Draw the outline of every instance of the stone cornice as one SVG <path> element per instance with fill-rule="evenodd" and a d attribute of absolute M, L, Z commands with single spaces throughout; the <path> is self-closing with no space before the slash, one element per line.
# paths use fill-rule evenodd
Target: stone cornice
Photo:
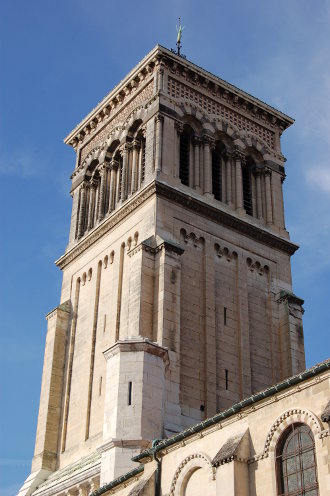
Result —
<path fill-rule="evenodd" d="M 157 181 L 153 181 L 133 197 L 126 201 L 122 206 L 107 217 L 92 231 L 78 242 L 75 246 L 56 261 L 56 265 L 61 269 L 65 267 L 94 243 L 108 232 L 116 225 L 124 219 L 133 211 L 154 195 L 158 195 L 183 206 L 188 209 L 216 222 L 231 228 L 250 237 L 251 238 L 264 244 L 280 250 L 291 255 L 298 249 L 297 245 L 288 240 L 278 236 L 263 228 L 253 224 L 246 218 L 240 218 L 234 212 L 228 212 L 207 203 L 202 196 L 199 198 L 193 197 L 185 192 L 161 182 Z"/>
<path fill-rule="evenodd" d="M 283 130 L 294 123 L 294 119 L 248 93 L 240 89 L 215 75 L 159 45 L 160 52 L 162 56 L 162 60 L 168 68 L 169 66 L 168 62 L 176 64 L 184 78 L 190 75 L 189 80 L 202 87 L 207 88 L 213 93 L 218 94 L 225 102 L 230 103 L 233 108 L 237 108 L 241 107 L 256 117 L 264 120 L 268 119 L 271 124 L 276 125 Z"/>
<path fill-rule="evenodd" d="M 156 343 L 149 340 L 149 339 L 138 336 L 138 337 L 116 342 L 113 346 L 103 352 L 106 360 L 108 360 L 119 353 L 128 352 L 146 352 L 153 355 L 163 358 L 164 362 L 168 364 L 168 349 Z"/>
<path fill-rule="evenodd" d="M 293 124 L 294 120 L 285 114 L 240 89 L 181 57 L 162 46 L 156 45 L 126 77 L 87 115 L 65 139 L 64 142 L 76 148 L 92 133 L 98 132 L 100 127 L 103 127 L 105 121 L 108 122 L 131 94 L 136 92 L 142 82 L 152 79 L 156 67 L 172 66 L 174 65 L 180 69 L 180 74 L 188 75 L 192 82 L 206 88 L 211 92 L 220 96 L 222 100 L 234 108 L 241 108 L 253 115 L 255 119 L 266 121 L 282 130 Z"/>
<path fill-rule="evenodd" d="M 128 74 L 120 83 L 115 86 L 115 87 L 74 129 L 64 140 L 65 143 L 72 146 L 76 149 L 78 145 L 82 143 L 91 132 L 94 134 L 97 129 L 101 127 L 112 118 L 122 104 L 127 102 L 127 98 L 138 89 L 144 81 L 150 80 L 159 62 L 159 47 L 157 44 Z"/>
<path fill-rule="evenodd" d="M 156 191 L 155 183 L 151 183 L 142 190 L 132 198 L 126 201 L 121 208 L 112 212 L 110 216 L 106 217 L 96 228 L 78 242 L 75 246 L 56 261 L 55 263 L 61 270 L 65 267 L 95 242 L 107 233 L 116 225 L 124 219 L 134 210 L 150 198 Z"/>
<path fill-rule="evenodd" d="M 57 481 L 50 481 L 48 486 L 47 484 L 47 480 L 44 487 L 40 486 L 35 492 L 34 494 L 42 496 L 48 496 L 57 495 L 61 492 L 67 490 L 73 486 L 75 486 L 84 482 L 87 480 L 100 475 L 100 470 L 101 460 L 99 459 L 95 464 L 87 468 L 77 472 L 72 475 L 67 476 Z"/>
<path fill-rule="evenodd" d="M 204 216 L 216 222 L 229 227 L 248 236 L 253 239 L 269 246 L 274 247 L 291 255 L 299 248 L 296 244 L 271 232 L 261 227 L 251 224 L 248 219 L 239 217 L 233 213 L 227 212 L 205 202 L 202 197 L 198 199 L 183 192 L 164 183 L 157 182 L 156 193 L 160 196 L 180 204 L 187 208 Z"/>

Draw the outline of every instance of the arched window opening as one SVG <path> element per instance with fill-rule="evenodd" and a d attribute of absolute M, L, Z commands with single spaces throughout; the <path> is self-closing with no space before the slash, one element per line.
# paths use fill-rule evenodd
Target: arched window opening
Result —
<path fill-rule="evenodd" d="M 222 201 L 222 159 L 224 151 L 224 147 L 222 143 L 218 141 L 215 147 L 212 152 L 212 192 L 216 200 Z"/>
<path fill-rule="evenodd" d="M 189 126 L 185 126 L 182 133 L 180 137 L 180 160 L 179 177 L 183 185 L 189 186 L 190 158 L 190 151 L 193 133 L 193 130 Z"/>
<path fill-rule="evenodd" d="M 284 433 L 279 442 L 276 454 L 277 487 L 279 496 L 319 496 L 317 477 L 317 472 L 314 437 L 308 425 L 295 423 L 291 425 Z"/>
<path fill-rule="evenodd" d="M 245 210 L 247 214 L 252 216 L 253 214 L 252 195 L 252 188 L 251 184 L 252 180 L 251 176 L 252 172 L 252 163 L 250 159 L 248 159 L 246 163 L 242 168 L 243 190 L 243 205 Z"/>

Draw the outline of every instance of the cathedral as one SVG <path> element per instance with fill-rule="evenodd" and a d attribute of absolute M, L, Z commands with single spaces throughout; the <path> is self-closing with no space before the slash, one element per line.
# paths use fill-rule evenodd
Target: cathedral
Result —
<path fill-rule="evenodd" d="M 157 45 L 99 104 L 64 140 L 76 153 L 76 163 L 71 177 L 72 214 L 68 246 L 56 263 L 64 274 L 59 305 L 47 315 L 47 333 L 35 449 L 31 471 L 18 496 L 95 496 L 115 494 L 119 496 L 191 496 L 204 495 L 249 496 L 268 495 L 307 496 L 330 495 L 330 360 L 305 371 L 302 300 L 292 292 L 290 258 L 299 247 L 291 240 L 285 226 L 282 186 L 285 176 L 285 158 L 281 151 L 281 135 L 295 121 L 285 114 L 188 61 L 184 56 Z"/>

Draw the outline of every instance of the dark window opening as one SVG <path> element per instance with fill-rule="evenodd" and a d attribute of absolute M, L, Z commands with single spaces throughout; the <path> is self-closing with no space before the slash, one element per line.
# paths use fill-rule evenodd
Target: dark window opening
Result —
<path fill-rule="evenodd" d="M 180 165 L 179 176 L 181 181 L 183 185 L 189 186 L 189 179 L 190 157 L 190 150 L 191 134 L 188 130 L 184 130 L 180 138 Z"/>
<path fill-rule="evenodd" d="M 243 185 L 243 205 L 245 210 L 247 214 L 252 216 L 253 214 L 252 201 L 251 180 L 251 172 L 250 167 L 246 166 L 245 165 L 242 169 Z"/>
<path fill-rule="evenodd" d="M 212 192 L 216 200 L 222 201 L 222 160 L 220 148 L 216 147 L 212 152 Z"/>
<path fill-rule="evenodd" d="M 276 455 L 277 484 L 278 488 L 278 495 L 283 496 L 302 496 L 306 495 L 315 496 L 319 495 L 318 487 L 314 437 L 309 427 L 303 424 L 292 424 L 284 433 L 280 440 Z"/>
<path fill-rule="evenodd" d="M 128 382 L 128 405 L 131 405 L 132 403 L 132 382 L 130 382 L 132 381 Z"/>
<path fill-rule="evenodd" d="M 224 325 L 227 325 L 227 309 L 228 308 L 224 307 Z"/>
<path fill-rule="evenodd" d="M 225 369 L 225 389 L 228 390 L 229 380 L 229 373 L 228 369 Z"/>

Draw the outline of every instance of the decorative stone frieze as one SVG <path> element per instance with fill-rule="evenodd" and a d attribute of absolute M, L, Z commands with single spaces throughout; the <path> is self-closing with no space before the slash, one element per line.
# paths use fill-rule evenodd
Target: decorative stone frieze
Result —
<path fill-rule="evenodd" d="M 215 243 L 214 246 L 215 252 L 217 256 L 217 257 L 225 259 L 229 262 L 233 260 L 236 260 L 238 256 L 237 252 L 229 249 L 228 247 L 222 247 L 217 243 Z"/>
<path fill-rule="evenodd" d="M 249 269 L 252 272 L 256 271 L 259 275 L 263 275 L 268 273 L 269 271 L 269 266 L 267 265 L 263 265 L 258 261 L 253 261 L 249 256 L 246 261 Z"/>

